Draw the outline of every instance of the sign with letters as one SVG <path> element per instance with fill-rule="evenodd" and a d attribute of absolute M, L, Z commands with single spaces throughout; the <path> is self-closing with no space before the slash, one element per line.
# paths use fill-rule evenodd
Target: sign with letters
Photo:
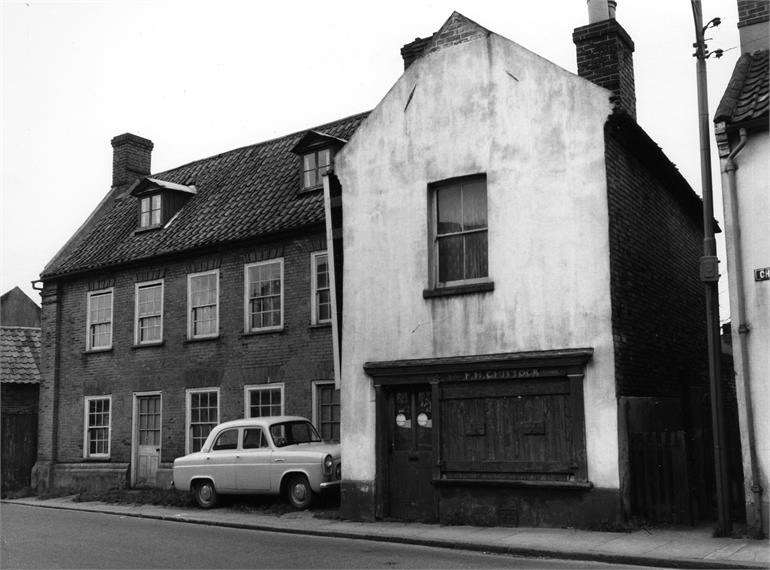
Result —
<path fill-rule="evenodd" d="M 754 278 L 756 282 L 770 280 L 770 267 L 764 267 L 766 268 L 754 269 Z"/>

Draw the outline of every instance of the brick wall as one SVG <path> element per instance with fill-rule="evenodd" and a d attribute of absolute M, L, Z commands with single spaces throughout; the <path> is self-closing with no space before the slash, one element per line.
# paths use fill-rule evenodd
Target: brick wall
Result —
<path fill-rule="evenodd" d="M 311 326 L 310 253 L 326 248 L 323 234 L 284 242 L 231 249 L 220 254 L 177 260 L 171 263 L 137 266 L 110 274 L 94 274 L 62 284 L 58 300 L 62 312 L 58 401 L 58 462 L 83 462 L 84 396 L 112 395 L 111 462 L 129 462 L 131 457 L 133 393 L 159 390 L 162 394 L 162 462 L 168 462 L 185 453 L 185 396 L 187 388 L 220 387 L 220 422 L 244 416 L 244 385 L 284 382 L 285 413 L 311 417 L 311 381 L 333 379 L 331 329 L 325 326 Z M 284 260 L 284 331 L 260 334 L 244 334 L 244 264 L 281 255 Z M 208 268 L 219 268 L 219 337 L 211 340 L 187 341 L 187 274 Z M 160 277 L 164 279 L 163 346 L 134 347 L 134 297 L 136 282 Z M 113 349 L 103 352 L 86 352 L 86 299 L 88 290 L 107 285 L 114 287 Z"/>
<path fill-rule="evenodd" d="M 688 196 L 682 180 L 655 155 L 661 152 L 636 126 L 636 138 L 630 135 L 634 128 L 612 117 L 605 128 L 609 221 L 612 306 L 618 396 L 682 396 L 685 385 L 708 383 L 704 292 L 698 276 L 698 265 L 702 250 L 703 233 L 697 213 L 697 197 Z"/>
<path fill-rule="evenodd" d="M 738 10 L 739 20 L 738 27 L 769 21 L 770 17 L 770 2 L 767 0 L 738 0 Z"/>
<path fill-rule="evenodd" d="M 576 48 L 578 75 L 607 89 L 612 91 L 611 101 L 617 110 L 622 110 L 635 118 L 636 110 L 635 85 L 632 54 L 635 48 L 630 36 L 616 20 L 610 19 L 576 28 L 573 33 L 573 38 Z"/>

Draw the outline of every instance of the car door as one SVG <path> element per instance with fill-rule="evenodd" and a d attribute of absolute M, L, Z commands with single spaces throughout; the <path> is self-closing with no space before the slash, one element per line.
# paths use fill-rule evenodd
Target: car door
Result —
<path fill-rule="evenodd" d="M 266 492 L 270 490 L 270 470 L 272 451 L 268 443 L 262 428 L 258 427 L 243 428 L 242 446 L 236 457 L 236 485 L 240 491 L 249 492 Z"/>
<path fill-rule="evenodd" d="M 241 452 L 238 450 L 239 432 L 237 428 L 223 430 L 217 437 L 212 446 L 211 450 L 206 457 L 205 462 L 208 467 L 207 471 L 209 472 L 214 480 L 215 488 L 219 491 L 234 491 L 237 489 L 236 484 L 236 456 Z"/>

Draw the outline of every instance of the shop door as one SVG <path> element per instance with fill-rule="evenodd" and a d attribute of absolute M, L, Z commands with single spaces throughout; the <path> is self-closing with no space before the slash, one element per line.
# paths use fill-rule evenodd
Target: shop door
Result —
<path fill-rule="evenodd" d="M 389 397 L 389 463 L 388 470 L 389 492 L 389 510 L 392 517 L 407 520 L 430 522 L 436 519 L 433 486 L 431 482 L 434 462 L 431 399 L 431 388 L 427 385 L 419 386 L 395 387 Z"/>
<path fill-rule="evenodd" d="M 157 479 L 157 473 L 160 461 L 161 445 L 161 416 L 160 395 L 137 396 L 135 409 L 136 417 L 136 466 L 134 486 L 155 486 Z"/>

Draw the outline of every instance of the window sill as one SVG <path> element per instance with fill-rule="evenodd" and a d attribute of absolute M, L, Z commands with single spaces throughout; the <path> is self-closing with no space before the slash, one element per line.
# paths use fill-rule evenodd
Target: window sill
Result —
<path fill-rule="evenodd" d="M 316 323 L 312 323 L 308 326 L 311 330 L 322 329 L 327 329 L 331 327 L 332 325 L 331 321 L 326 322 Z"/>
<path fill-rule="evenodd" d="M 92 456 L 84 457 L 82 460 L 83 463 L 107 463 L 111 462 L 111 458 L 108 454 L 107 456 Z"/>
<path fill-rule="evenodd" d="M 161 347 L 165 345 L 165 340 L 161 341 L 149 343 L 135 344 L 130 347 L 135 350 L 136 349 L 153 348 L 157 347 Z"/>
<path fill-rule="evenodd" d="M 91 354 L 104 353 L 111 352 L 113 351 L 113 347 L 109 347 L 105 348 L 101 348 L 87 349 L 83 351 L 83 354 Z"/>
<path fill-rule="evenodd" d="M 431 289 L 427 289 L 423 290 L 423 298 L 427 299 L 431 298 L 449 296 L 453 296 L 489 292 L 494 291 L 494 281 L 483 281 L 481 282 L 469 283 L 457 285 L 438 287 Z"/>
<path fill-rule="evenodd" d="M 210 341 L 215 341 L 223 337 L 221 335 L 212 336 L 193 338 L 188 338 L 183 341 L 183 344 L 190 344 L 203 342 Z"/>
<path fill-rule="evenodd" d="M 262 330 L 246 331 L 239 336 L 244 337 L 249 337 L 283 333 L 285 331 L 285 327 L 281 327 L 279 328 L 273 328 Z"/>
<path fill-rule="evenodd" d="M 432 479 L 432 484 L 436 486 L 466 486 L 489 487 L 517 487 L 582 491 L 592 489 L 594 484 L 589 481 L 558 481 L 536 480 L 509 480 L 450 478 L 443 479 Z"/>
<path fill-rule="evenodd" d="M 134 230 L 133 234 L 135 235 L 143 233 L 150 232 L 162 229 L 163 228 L 163 224 L 157 224 L 151 226 L 145 227 L 141 227 Z"/>
<path fill-rule="evenodd" d="M 298 193 L 299 195 L 310 194 L 323 190 L 323 184 L 322 184 L 311 187 L 305 188 L 301 188 Z"/>

